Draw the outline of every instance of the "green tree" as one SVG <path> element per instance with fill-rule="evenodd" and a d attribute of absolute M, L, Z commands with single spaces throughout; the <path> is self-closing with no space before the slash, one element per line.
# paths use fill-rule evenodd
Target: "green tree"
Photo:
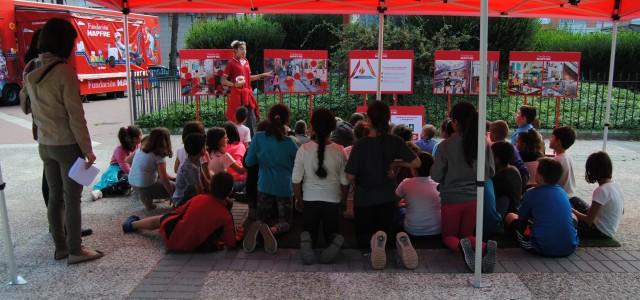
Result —
<path fill-rule="evenodd" d="M 322 27 L 317 30 L 313 29 L 319 24 L 326 23 L 336 25 L 342 24 L 343 19 L 343 15 L 266 15 L 265 20 L 277 23 L 281 25 L 286 35 L 285 39 L 282 46 L 285 49 L 316 49 L 320 50 L 327 49 L 331 45 L 337 44 L 337 37 L 331 34 L 326 27 Z"/>
<path fill-rule="evenodd" d="M 241 40 L 247 42 L 247 57 L 250 62 L 253 73 L 261 72 L 264 68 L 263 63 L 263 53 L 264 49 L 277 49 L 282 47 L 285 36 L 285 34 L 280 24 L 267 20 L 261 16 L 252 17 L 250 16 L 235 18 L 230 18 L 220 21 L 219 20 L 198 22 L 193 25 L 186 35 L 185 39 L 186 47 L 190 49 L 228 49 L 233 40 Z"/>

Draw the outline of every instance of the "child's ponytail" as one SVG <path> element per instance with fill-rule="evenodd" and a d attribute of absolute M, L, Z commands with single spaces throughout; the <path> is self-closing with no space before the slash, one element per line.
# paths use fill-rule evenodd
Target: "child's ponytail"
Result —
<path fill-rule="evenodd" d="M 118 139 L 120 143 L 120 144 L 123 148 L 128 150 L 129 148 L 129 144 L 127 140 L 127 128 L 125 127 L 120 127 L 119 131 L 118 132 Z"/>

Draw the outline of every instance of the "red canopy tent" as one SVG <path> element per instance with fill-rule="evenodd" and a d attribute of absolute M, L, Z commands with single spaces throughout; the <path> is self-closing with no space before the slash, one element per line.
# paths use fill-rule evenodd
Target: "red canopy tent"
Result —
<path fill-rule="evenodd" d="M 220 0 L 216 1 L 208 0 L 93 0 L 94 3 L 118 10 L 128 7 L 132 12 L 151 13 L 245 13 L 274 14 L 377 14 L 380 1 L 376 0 Z M 574 6 L 567 0 L 500 0 L 488 2 L 488 15 L 492 17 L 500 16 L 530 18 L 560 18 L 601 20 L 605 21 L 615 19 L 617 14 L 620 21 L 630 20 L 634 18 L 640 18 L 640 0 L 582 0 Z M 387 15 L 439 15 L 462 16 L 480 16 L 480 6 L 481 0 L 387 0 L 385 4 Z M 615 12 L 615 3 L 619 3 L 619 10 Z"/>
<path fill-rule="evenodd" d="M 379 14 L 378 70 L 381 70 L 384 20 L 384 15 L 434 15 L 457 16 L 480 16 L 480 61 L 486 62 L 480 64 L 480 87 L 478 106 L 479 115 L 478 126 L 478 158 L 485 157 L 486 145 L 484 137 L 486 116 L 487 44 L 488 16 L 500 17 L 583 19 L 605 21 L 613 21 L 612 39 L 607 106 L 605 115 L 604 142 L 603 147 L 605 151 L 610 110 L 617 28 L 618 22 L 640 18 L 640 0 L 494 0 L 490 3 L 486 0 L 265 0 L 226 0 L 218 1 L 196 0 L 92 0 L 92 2 L 117 10 L 123 10 L 126 25 L 128 12 L 153 13 L 240 13 L 263 14 Z M 479 158 L 477 166 L 477 198 L 476 249 L 481 247 L 483 221 L 484 179 L 485 160 Z M 476 251 L 473 287 L 481 287 L 481 251 Z M 380 72 L 378 75 L 377 101 L 381 99 L 380 84 Z M 125 40 L 128 40 L 128 26 L 124 26 Z"/>

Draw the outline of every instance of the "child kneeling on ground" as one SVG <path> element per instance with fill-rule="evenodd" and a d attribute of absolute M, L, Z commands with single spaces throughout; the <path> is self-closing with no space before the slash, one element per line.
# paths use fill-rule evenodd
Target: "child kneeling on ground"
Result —
<path fill-rule="evenodd" d="M 175 190 L 172 197 L 172 202 L 175 207 L 180 206 L 196 195 L 204 192 L 206 186 L 208 186 L 206 177 L 201 173 L 201 158 L 206 153 L 205 148 L 205 138 L 204 134 L 198 133 L 192 133 L 185 137 L 184 148 L 187 156 L 183 162 L 181 163 L 176 176 Z"/>
<path fill-rule="evenodd" d="M 598 183 L 599 186 L 593 191 L 592 201 L 591 205 L 581 200 L 572 200 L 573 212 L 578 218 L 578 234 L 582 237 L 607 238 L 612 238 L 617 230 L 624 211 L 624 201 L 621 187 L 616 183 L 612 181 L 612 163 L 607 153 L 602 151 L 591 154 L 586 161 L 586 173 L 585 178 L 588 183 Z"/>
<path fill-rule="evenodd" d="M 300 254 L 304 264 L 314 264 L 316 257 L 313 249 L 318 247 L 320 225 L 324 234 L 324 240 L 329 246 L 320 254 L 320 263 L 329 263 L 333 261 L 339 252 L 344 241 L 344 237 L 338 233 L 338 229 L 340 213 L 340 202 L 346 202 L 348 183 L 344 170 L 346 163 L 343 147 L 329 140 L 331 133 L 336 127 L 336 121 L 332 112 L 327 109 L 318 109 L 313 114 L 311 120 L 311 129 L 313 140 L 302 145 L 297 152 L 292 177 L 296 202 L 296 206 L 303 206 L 303 231 L 300 236 Z"/>
<path fill-rule="evenodd" d="M 578 239 L 568 195 L 558 183 L 563 173 L 562 166 L 559 162 L 549 158 L 540 158 L 538 162 L 538 167 L 536 175 L 538 186 L 529 190 L 525 194 L 518 214 L 510 213 L 505 217 L 506 224 L 514 229 L 520 246 L 527 251 L 544 256 L 555 257 L 563 257 L 572 254 L 578 245 Z"/>
<path fill-rule="evenodd" d="M 137 216 L 131 216 L 122 224 L 123 232 L 128 233 L 140 230 L 152 230 L 159 229 L 168 250 L 174 252 L 210 251 L 219 249 L 219 245 L 223 244 L 228 249 L 236 248 L 236 237 L 233 219 L 229 209 L 231 203 L 228 199 L 233 187 L 233 177 L 227 173 L 220 173 L 213 176 L 210 188 L 210 193 L 197 195 L 181 206 L 164 215 L 141 219 Z"/>

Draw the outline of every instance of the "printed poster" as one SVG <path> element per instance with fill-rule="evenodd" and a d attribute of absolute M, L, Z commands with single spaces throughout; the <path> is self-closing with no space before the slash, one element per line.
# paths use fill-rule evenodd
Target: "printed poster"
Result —
<path fill-rule="evenodd" d="M 409 94 L 413 93 L 413 64 L 414 54 L 413 50 L 383 50 L 382 69 L 381 90 L 383 94 Z M 377 89 L 378 64 L 376 50 L 353 50 L 348 53 L 349 59 L 349 93 L 354 94 L 361 94 L 376 93 Z"/>
<path fill-rule="evenodd" d="M 223 96 L 228 93 L 229 88 L 222 85 L 221 81 L 224 70 L 228 61 L 233 58 L 233 50 L 229 49 L 179 49 L 180 69 L 181 95 L 185 96 L 190 95 L 208 95 Z"/>
<path fill-rule="evenodd" d="M 578 89 L 581 53 L 579 52 L 526 52 L 512 51 L 510 54 L 510 67 L 508 83 L 508 91 L 509 95 L 517 95 L 574 98 L 578 96 Z"/>
<path fill-rule="evenodd" d="M 278 50 L 266 49 L 264 52 L 264 68 L 265 72 L 273 71 L 274 76 L 264 80 L 265 85 L 264 89 L 265 93 L 291 93 L 314 94 L 323 94 L 328 92 L 328 51 L 324 50 Z"/>
<path fill-rule="evenodd" d="M 480 55 L 479 51 L 453 51 L 437 50 L 435 54 L 433 90 L 433 94 L 470 95 L 475 95 L 479 94 L 480 70 Z M 499 51 L 488 51 L 487 90 L 487 95 L 496 95 L 498 90 L 499 74 Z"/>

